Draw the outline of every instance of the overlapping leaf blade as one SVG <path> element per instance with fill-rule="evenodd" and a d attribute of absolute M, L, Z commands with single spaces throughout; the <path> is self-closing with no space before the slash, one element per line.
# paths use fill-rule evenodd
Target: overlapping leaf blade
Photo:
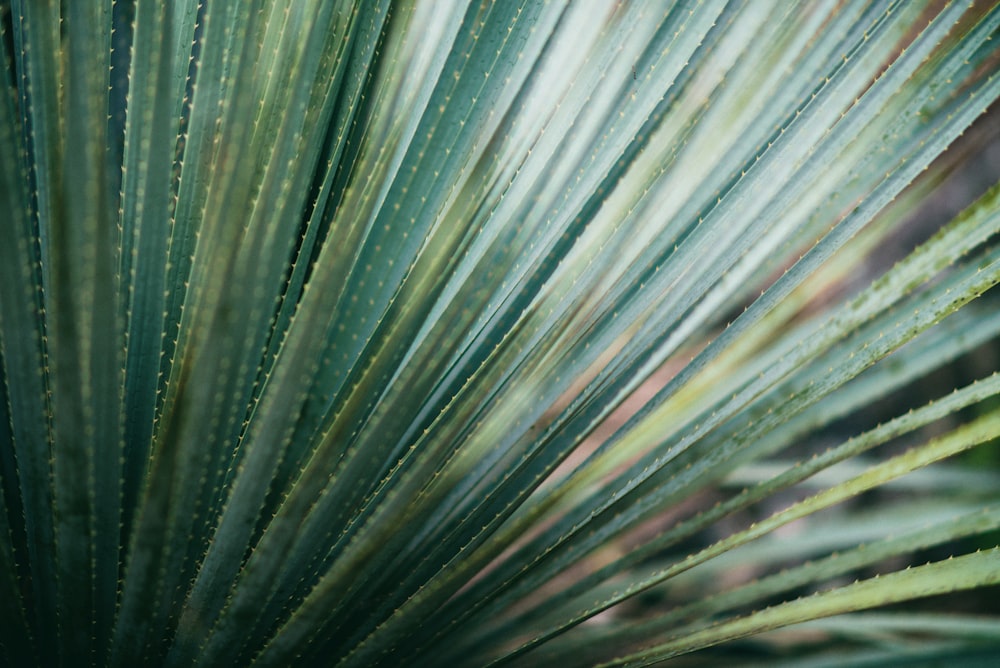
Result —
<path fill-rule="evenodd" d="M 3 82 L 0 116 L 0 597 L 0 656 L 9 663 L 124 665 L 595 665 L 645 665 L 754 635 L 765 648 L 773 629 L 904 600 L 997 585 L 995 463 L 997 372 L 1000 186 L 969 189 L 944 206 L 943 199 L 982 168 L 999 138 L 991 106 L 1000 95 L 997 2 L 704 0 L 445 2 L 235 0 L 71 3 L 0 0 Z M 961 629 L 942 615 L 889 614 L 871 618 L 882 637 L 921 636 L 914 657 L 976 658 L 996 635 Z M 859 662 L 887 657 L 850 615 L 814 625 L 844 639 Z M 804 661 L 827 661 L 826 644 L 789 630 Z M 900 536 L 880 538 L 882 523 L 899 524 Z"/>

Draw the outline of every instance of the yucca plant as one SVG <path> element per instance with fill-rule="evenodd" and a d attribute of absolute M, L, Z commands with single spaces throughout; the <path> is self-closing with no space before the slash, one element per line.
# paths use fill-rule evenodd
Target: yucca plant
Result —
<path fill-rule="evenodd" d="M 905 0 L 634 0 L 355 0 L 0 0 L 3 86 L 0 128 L 0 648 L 6 665 L 641 666 L 677 657 L 673 665 L 988 665 L 1000 652 L 1000 455 L 1000 311 L 992 288 L 1000 279 L 1000 122 L 988 110 L 1000 93 L 1000 3 Z"/>

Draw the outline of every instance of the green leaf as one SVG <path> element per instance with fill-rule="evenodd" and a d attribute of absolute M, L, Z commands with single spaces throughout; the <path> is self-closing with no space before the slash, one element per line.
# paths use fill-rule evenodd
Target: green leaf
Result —
<path fill-rule="evenodd" d="M 1000 4 L 994 1 L 566 0 L 313 0 L 68 2 L 0 0 L 0 598 L 0 662 L 13 665 L 336 665 L 341 666 L 644 665 L 684 654 L 691 664 L 751 665 L 765 657 L 793 665 L 830 665 L 835 648 L 860 665 L 979 661 L 997 645 L 988 588 L 996 584 L 997 536 L 1000 231 L 1000 173 L 996 166 Z"/>
<path fill-rule="evenodd" d="M 665 643 L 653 649 L 604 664 L 608 666 L 645 666 L 727 639 L 732 639 L 798 622 L 837 614 L 847 611 L 962 590 L 974 587 L 994 585 L 1000 582 L 1000 572 L 996 568 L 996 560 L 1000 552 L 996 548 L 989 551 L 966 555 L 909 569 L 870 579 L 762 610 L 748 616 L 720 624 L 672 643 Z"/>

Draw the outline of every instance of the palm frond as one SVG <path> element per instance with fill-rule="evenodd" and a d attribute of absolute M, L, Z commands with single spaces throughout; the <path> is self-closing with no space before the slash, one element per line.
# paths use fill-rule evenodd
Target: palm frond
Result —
<path fill-rule="evenodd" d="M 1000 207 L 998 3 L 925 0 L 436 1 L 0 0 L 3 88 L 0 112 L 0 653 L 4 665 L 584 665 L 828 665 L 837 650 L 857 666 L 907 660 L 975 665 L 998 648 L 998 507 Z"/>

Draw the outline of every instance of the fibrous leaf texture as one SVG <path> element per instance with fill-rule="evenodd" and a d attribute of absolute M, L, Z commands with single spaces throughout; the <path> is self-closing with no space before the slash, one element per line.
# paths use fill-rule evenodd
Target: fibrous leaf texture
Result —
<path fill-rule="evenodd" d="M 891 665 L 980 665 L 1000 651 L 1000 352 L 1000 115 L 1000 4 L 989 0 L 504 0 L 0 0 L 0 663 L 12 666 L 546 666 Z"/>

